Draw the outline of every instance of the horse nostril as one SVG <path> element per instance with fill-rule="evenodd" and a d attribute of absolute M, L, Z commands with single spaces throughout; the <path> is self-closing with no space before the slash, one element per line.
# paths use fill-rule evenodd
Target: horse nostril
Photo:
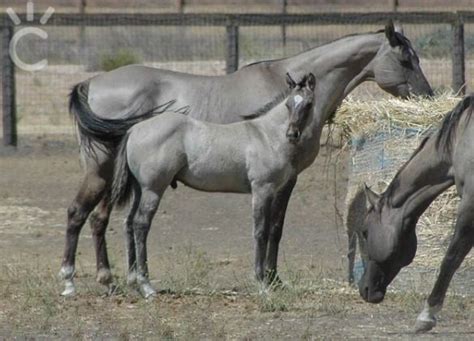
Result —
<path fill-rule="evenodd" d="M 290 140 L 291 141 L 295 141 L 300 137 L 300 133 L 299 130 L 295 129 L 296 130 L 290 130 L 287 132 L 287 136 Z"/>

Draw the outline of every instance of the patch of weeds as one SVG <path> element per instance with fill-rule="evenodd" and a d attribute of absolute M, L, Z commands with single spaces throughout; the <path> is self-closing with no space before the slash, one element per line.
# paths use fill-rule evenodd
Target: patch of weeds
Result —
<path fill-rule="evenodd" d="M 60 313 L 60 308 L 57 299 L 57 294 L 55 286 L 56 280 L 53 274 L 49 271 L 40 272 L 36 269 L 32 267 L 23 268 L 16 265 L 5 265 L 3 273 L 5 273 L 13 296 L 12 298 L 17 301 L 17 309 L 23 313 L 31 316 L 30 322 L 36 324 L 37 331 L 45 332 L 50 330 L 52 326 L 52 322 Z"/>
<path fill-rule="evenodd" d="M 133 52 L 126 50 L 120 50 L 111 54 L 109 53 L 105 54 L 100 57 L 100 69 L 103 71 L 111 71 L 120 67 L 128 65 L 141 63 L 139 59 Z"/>
<path fill-rule="evenodd" d="M 203 251 L 194 248 L 190 242 L 183 247 L 176 250 L 171 256 L 167 263 L 169 267 L 165 272 L 162 282 L 172 292 L 185 294 L 188 293 L 195 293 L 212 294 L 215 290 L 210 274 L 213 269 L 213 266 L 207 254 Z"/>

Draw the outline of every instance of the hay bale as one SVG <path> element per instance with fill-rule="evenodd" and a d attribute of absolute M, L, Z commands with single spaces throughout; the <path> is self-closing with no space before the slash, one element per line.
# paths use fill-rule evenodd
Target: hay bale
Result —
<path fill-rule="evenodd" d="M 446 93 L 433 100 L 415 98 L 408 101 L 396 99 L 364 101 L 349 98 L 343 102 L 334 119 L 334 123 L 343 130 L 347 145 L 351 148 L 350 167 L 350 173 L 345 207 L 358 206 L 352 201 L 360 199 L 361 183 L 365 183 L 378 192 L 383 192 L 397 171 L 409 158 L 424 137 L 434 131 L 447 112 L 453 109 L 461 98 Z M 457 209 L 458 199 L 453 187 L 436 199 L 420 218 L 417 229 L 419 244 L 417 255 L 412 266 L 416 268 L 435 272 L 438 269 L 451 235 Z M 348 230 L 356 228 L 350 225 L 349 213 L 347 208 L 343 217 Z M 474 256 L 467 256 L 464 267 L 474 264 Z"/>

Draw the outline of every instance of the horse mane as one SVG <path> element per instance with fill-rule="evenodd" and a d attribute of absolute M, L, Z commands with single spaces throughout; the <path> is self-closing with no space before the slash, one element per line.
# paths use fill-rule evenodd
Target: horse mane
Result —
<path fill-rule="evenodd" d="M 269 102 L 264 105 L 251 114 L 249 115 L 245 115 L 245 120 L 251 120 L 262 116 L 266 114 L 281 103 L 287 98 L 291 91 L 291 90 L 288 86 L 286 89 L 274 98 Z"/>
<path fill-rule="evenodd" d="M 468 120 L 472 117 L 473 107 L 474 93 L 466 96 L 456 105 L 454 109 L 447 113 L 441 124 L 441 127 L 439 128 L 436 140 L 436 147 L 444 152 L 449 154 L 452 152 L 453 142 L 456 136 L 457 128 L 462 117 L 465 112 Z"/>
<path fill-rule="evenodd" d="M 452 152 L 453 142 L 456 136 L 458 125 L 465 112 L 468 120 L 472 117 L 474 94 L 470 95 L 466 96 L 456 105 L 454 109 L 447 113 L 443 120 L 439 129 L 431 134 L 425 137 L 417 148 L 406 162 L 402 165 L 393 178 L 386 190 L 382 194 L 382 200 L 386 201 L 392 197 L 399 184 L 399 177 L 401 173 L 418 153 L 423 149 L 430 138 L 434 138 L 436 139 L 435 143 L 436 149 L 442 152 L 442 153 L 450 155 Z M 441 154 L 440 157 L 444 157 Z"/>
<path fill-rule="evenodd" d="M 399 179 L 401 173 L 408 165 L 412 160 L 425 146 L 427 142 L 433 135 L 433 134 L 427 135 L 429 136 L 424 137 L 420 144 L 412 154 L 408 160 L 399 168 L 392 180 L 385 191 L 383 192 L 381 196 L 383 201 L 385 202 L 389 200 L 389 198 L 392 198 L 395 191 L 398 187 L 400 182 Z"/>

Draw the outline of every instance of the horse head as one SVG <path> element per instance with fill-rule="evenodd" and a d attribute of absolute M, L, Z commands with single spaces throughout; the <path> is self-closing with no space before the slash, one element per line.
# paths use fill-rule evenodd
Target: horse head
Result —
<path fill-rule="evenodd" d="M 404 35 L 400 27 L 395 27 L 391 20 L 385 27 L 385 34 L 386 40 L 378 52 L 373 61 L 373 66 L 372 70 L 374 79 L 381 88 L 395 96 L 405 98 L 412 94 L 416 95 L 433 96 L 433 92 L 420 66 L 418 57 L 409 40 Z"/>
<path fill-rule="evenodd" d="M 378 303 L 383 300 L 388 286 L 403 267 L 411 263 L 415 255 L 417 247 L 417 242 L 415 228 L 417 219 L 414 217 L 407 216 L 403 205 L 395 205 L 383 195 L 378 195 L 366 187 L 367 206 L 366 227 L 364 234 L 367 242 L 368 262 L 366 269 L 359 283 L 359 291 L 364 300 L 371 303 Z"/>
<path fill-rule="evenodd" d="M 314 92 L 316 81 L 314 74 L 310 73 L 304 76 L 302 80 L 298 83 L 295 82 L 287 72 L 287 82 L 291 91 L 289 96 L 285 104 L 289 112 L 289 125 L 286 134 L 288 139 L 292 144 L 297 143 L 306 124 L 311 111 L 314 105 Z"/>

